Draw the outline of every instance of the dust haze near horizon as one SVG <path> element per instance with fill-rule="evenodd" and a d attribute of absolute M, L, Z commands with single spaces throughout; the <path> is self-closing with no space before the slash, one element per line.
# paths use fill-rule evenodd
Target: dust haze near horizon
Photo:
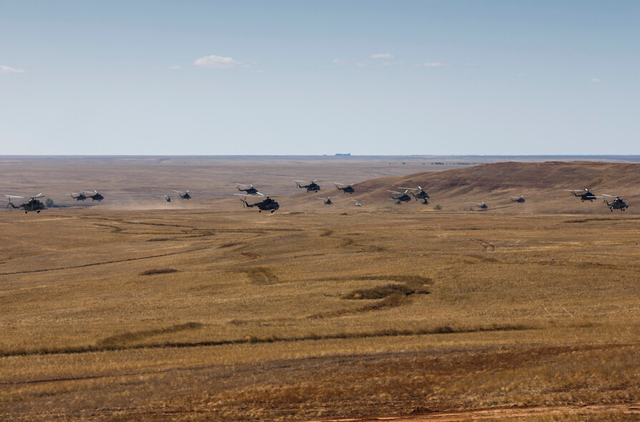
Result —
<path fill-rule="evenodd" d="M 640 5 L 634 1 L 593 2 L 432 1 L 268 2 L 140 1 L 128 2 L 0 2 L 0 117 L 0 148 L 3 155 L 315 155 L 343 153 L 358 155 L 640 155 L 638 106 L 640 55 Z"/>

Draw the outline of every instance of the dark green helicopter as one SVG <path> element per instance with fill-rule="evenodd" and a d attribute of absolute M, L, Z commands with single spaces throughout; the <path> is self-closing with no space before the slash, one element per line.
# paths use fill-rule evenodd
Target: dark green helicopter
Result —
<path fill-rule="evenodd" d="M 512 196 L 510 197 L 512 202 L 523 203 L 525 202 L 525 199 L 523 195 L 522 195 L 519 197 Z"/>
<path fill-rule="evenodd" d="M 605 197 L 604 201 L 610 209 L 612 213 L 614 209 L 618 209 L 622 211 L 626 211 L 624 210 L 629 207 L 624 200 L 619 197 L 620 196 L 615 196 L 615 200 L 614 200 L 610 202 L 605 198 L 614 198 L 614 196 L 605 194 L 601 196 Z"/>
<path fill-rule="evenodd" d="M 81 192 L 72 193 L 71 196 L 74 199 L 78 201 L 83 201 L 87 199 L 87 197 L 84 192 L 85 191 L 79 191 Z"/>
<path fill-rule="evenodd" d="M 564 190 L 567 191 L 572 192 L 575 197 L 580 197 L 582 202 L 586 200 L 590 201 L 591 202 L 596 199 L 597 199 L 597 196 L 590 192 L 588 188 L 584 188 L 584 190 Z M 583 193 L 578 193 L 578 192 L 582 192 Z"/>
<path fill-rule="evenodd" d="M 248 185 L 242 184 L 237 184 L 237 188 L 239 191 L 246 192 L 246 194 L 251 195 L 255 195 L 259 194 L 259 191 L 258 190 L 254 188 L 252 184 Z M 248 186 L 250 186 L 249 187 L 245 189 L 241 188 L 241 186 L 245 187 Z"/>
<path fill-rule="evenodd" d="M 345 193 L 353 194 L 355 191 L 355 190 L 352 186 L 353 184 L 346 185 L 341 183 L 334 182 L 335 185 L 338 190 L 342 190 Z M 345 187 L 340 187 L 343 186 Z"/>
<path fill-rule="evenodd" d="M 91 195 L 88 195 L 85 197 L 90 198 L 94 201 L 98 201 L 99 202 L 103 200 L 104 198 L 105 197 L 96 191 L 98 190 L 95 190 L 91 192 L 89 191 L 85 191 L 82 193 L 91 193 Z"/>
<path fill-rule="evenodd" d="M 332 205 L 333 203 L 330 198 L 330 197 L 325 198 L 321 197 L 317 197 L 316 199 L 318 199 L 323 200 L 325 205 Z"/>
<path fill-rule="evenodd" d="M 295 180 L 296 183 L 299 189 L 300 188 L 306 189 L 307 193 L 311 192 L 312 191 L 319 191 L 321 190 L 320 186 L 316 183 L 318 179 L 316 179 L 311 182 L 304 181 L 300 180 Z M 307 183 L 307 185 L 301 185 L 301 183 Z"/>
<path fill-rule="evenodd" d="M 488 208 L 488 206 L 483 202 L 475 204 L 482 210 L 487 210 Z"/>
<path fill-rule="evenodd" d="M 174 192 L 178 193 L 181 199 L 185 199 L 187 200 L 191 199 L 191 197 L 189 193 L 189 190 L 185 191 L 186 192 L 174 190 Z"/>
<path fill-rule="evenodd" d="M 272 213 L 279 209 L 279 203 L 269 197 L 259 193 L 255 196 L 264 197 L 266 198 L 260 202 L 249 204 L 245 199 L 241 199 L 245 207 L 258 207 L 259 212 L 263 211 L 269 211 Z M 234 195 L 246 197 L 250 195 L 242 194 L 234 194 Z"/>
<path fill-rule="evenodd" d="M 404 189 L 414 191 L 420 190 L 418 191 L 420 192 L 416 193 L 411 192 L 412 196 L 417 200 L 422 200 L 422 204 L 426 205 L 428 204 L 428 200 L 430 197 L 427 192 L 422 189 L 419 185 L 418 188 L 413 188 L 399 187 L 400 189 Z"/>
<path fill-rule="evenodd" d="M 46 209 L 45 205 L 39 200 L 37 198 L 43 197 L 43 193 L 39 193 L 38 195 L 31 197 L 28 202 L 18 205 L 17 206 L 10 201 L 13 199 L 27 199 L 22 196 L 9 195 L 5 195 L 9 200 L 9 204 L 8 202 L 7 208 L 11 207 L 14 209 L 23 209 L 27 214 L 29 210 L 30 211 L 36 211 L 38 214 L 42 210 Z"/>
<path fill-rule="evenodd" d="M 396 201 L 396 204 L 400 205 L 403 202 L 407 202 L 411 201 L 411 196 L 407 195 L 408 189 L 403 193 L 391 190 L 387 190 L 393 195 L 391 195 L 391 199 Z M 395 197 L 394 197 L 393 194 L 399 195 Z"/>

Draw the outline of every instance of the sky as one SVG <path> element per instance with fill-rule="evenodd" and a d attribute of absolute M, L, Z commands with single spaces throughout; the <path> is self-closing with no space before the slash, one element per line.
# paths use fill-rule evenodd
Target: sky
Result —
<path fill-rule="evenodd" d="M 640 155 L 640 1 L 450 0 L 183 1 L 0 0 L 0 155 L 316 155 L 342 153 L 360 155 Z"/>

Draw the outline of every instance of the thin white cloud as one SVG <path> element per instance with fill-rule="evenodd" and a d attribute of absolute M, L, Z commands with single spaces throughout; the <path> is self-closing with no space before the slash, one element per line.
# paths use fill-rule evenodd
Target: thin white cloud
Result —
<path fill-rule="evenodd" d="M 25 73 L 25 71 L 20 69 L 13 68 L 8 66 L 0 65 L 0 73 Z"/>
<path fill-rule="evenodd" d="M 366 62 L 358 62 L 357 61 L 356 66 L 361 67 L 365 67 L 369 64 Z"/>
<path fill-rule="evenodd" d="M 590 81 L 590 82 L 595 83 L 602 82 L 602 80 L 598 78 L 592 78 Z"/>
<path fill-rule="evenodd" d="M 451 66 L 441 62 L 428 62 L 426 63 L 418 64 L 418 67 L 446 67 Z"/>
<path fill-rule="evenodd" d="M 344 65 L 348 63 L 346 60 L 340 59 L 335 59 L 331 62 L 334 64 L 339 65 Z"/>
<path fill-rule="evenodd" d="M 194 66 L 198 67 L 207 68 L 233 68 L 238 67 L 243 65 L 239 62 L 230 57 L 223 57 L 215 55 L 208 56 L 202 57 L 194 61 Z"/>
<path fill-rule="evenodd" d="M 181 66 L 175 65 L 173 66 L 169 66 L 169 69 L 172 70 L 176 70 L 181 69 Z"/>
<path fill-rule="evenodd" d="M 375 59 L 390 59 L 394 58 L 394 55 L 389 53 L 378 53 L 376 54 L 372 54 L 370 57 L 370 58 Z"/>

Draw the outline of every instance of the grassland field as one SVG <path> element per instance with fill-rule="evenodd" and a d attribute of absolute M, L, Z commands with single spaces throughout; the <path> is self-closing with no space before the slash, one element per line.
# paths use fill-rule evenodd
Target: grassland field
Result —
<path fill-rule="evenodd" d="M 529 213 L 513 207 L 494 212 L 435 211 L 431 207 L 378 205 L 327 207 L 302 193 L 290 199 L 296 206 L 269 214 L 239 207 L 237 198 L 218 208 L 205 198 L 173 208 L 118 207 L 111 203 L 94 206 L 53 208 L 38 214 L 0 211 L 0 421 L 167 421 L 328 420 L 346 418 L 369 420 L 384 416 L 417 420 L 640 420 L 640 217 L 632 213 Z M 47 183 L 74 181 L 83 188 L 115 191 L 126 175 L 121 166 L 109 174 L 104 164 L 105 183 L 78 181 L 78 167 L 57 168 Z M 148 174 L 133 166 L 129 190 L 142 193 L 151 183 Z M 223 171 L 204 164 L 195 172 L 184 171 L 185 189 L 203 174 Z M 30 172 L 12 180 L 11 189 L 37 190 Z M 355 163 L 344 173 L 356 182 L 366 183 L 367 170 Z M 253 169 L 266 174 L 293 172 L 278 166 Z"/>

